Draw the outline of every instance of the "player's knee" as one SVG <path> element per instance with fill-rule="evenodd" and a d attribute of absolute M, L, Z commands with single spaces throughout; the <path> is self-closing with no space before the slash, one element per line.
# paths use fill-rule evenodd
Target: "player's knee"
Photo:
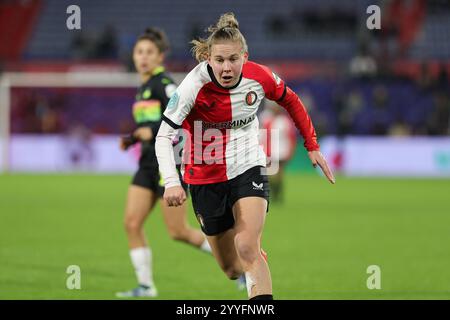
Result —
<path fill-rule="evenodd" d="M 124 220 L 124 226 L 127 232 L 129 233 L 133 233 L 140 232 L 142 228 L 142 224 L 140 220 L 132 216 L 126 216 Z"/>
<path fill-rule="evenodd" d="M 182 228 L 169 228 L 168 231 L 169 235 L 172 240 L 179 241 L 186 241 L 187 239 L 187 231 Z"/>
<path fill-rule="evenodd" d="M 256 243 L 252 243 L 255 242 L 248 239 L 246 239 L 237 237 L 236 242 L 235 240 L 236 250 L 240 259 L 247 263 L 251 264 L 252 263 L 257 259 L 258 255 L 258 247 Z"/>

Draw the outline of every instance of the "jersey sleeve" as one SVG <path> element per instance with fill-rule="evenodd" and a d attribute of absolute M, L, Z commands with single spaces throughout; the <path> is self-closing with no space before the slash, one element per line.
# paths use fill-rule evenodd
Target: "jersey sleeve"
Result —
<path fill-rule="evenodd" d="M 277 101 L 283 99 L 283 98 L 286 93 L 286 85 L 284 81 L 275 73 L 271 71 L 268 67 L 262 66 L 261 66 L 265 75 L 265 82 L 264 80 L 265 86 L 264 86 L 266 97 L 269 99 L 273 101 Z"/>
<path fill-rule="evenodd" d="M 165 187 L 168 188 L 181 185 L 179 178 L 178 172 L 176 169 L 176 164 L 172 142 L 176 135 L 178 130 L 174 128 L 166 122 L 163 122 L 161 125 L 156 138 L 155 149 L 157 159 L 159 166 L 159 170 L 164 182 Z"/>
<path fill-rule="evenodd" d="M 170 100 L 170 99 L 175 92 L 177 88 L 176 84 L 173 81 L 173 80 L 167 77 L 164 77 L 159 85 L 158 95 L 161 102 L 161 104 L 163 108 L 163 112 L 164 112 Z"/>
<path fill-rule="evenodd" d="M 305 107 L 299 97 L 288 87 L 286 85 L 283 80 L 274 73 L 267 67 L 263 67 L 266 77 L 265 84 L 265 93 L 267 98 L 276 102 L 284 108 L 285 108 L 294 122 L 296 127 L 304 139 L 304 146 L 309 151 L 313 151 L 321 149 L 317 141 L 317 136 L 314 127 Z"/>
<path fill-rule="evenodd" d="M 186 77 L 170 98 L 165 111 L 162 117 L 163 122 L 158 132 L 155 149 L 161 175 L 164 181 L 165 187 L 168 188 L 181 185 L 180 184 L 178 173 L 176 169 L 176 165 L 172 143 L 176 136 L 181 125 L 192 109 L 195 102 L 195 98 L 197 93 L 198 81 L 196 82 L 195 74 L 191 71 Z"/>
<path fill-rule="evenodd" d="M 195 96 L 196 92 L 195 88 L 192 84 L 192 77 L 189 73 L 172 95 L 169 100 L 163 115 L 162 120 L 175 129 L 180 128 L 184 120 L 190 112 L 195 102 Z"/>

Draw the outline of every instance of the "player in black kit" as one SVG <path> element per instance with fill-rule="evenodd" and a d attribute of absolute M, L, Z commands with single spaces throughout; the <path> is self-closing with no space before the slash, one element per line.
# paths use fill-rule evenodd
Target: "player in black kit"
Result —
<path fill-rule="evenodd" d="M 143 228 L 145 220 L 158 200 L 164 194 L 164 184 L 160 177 L 157 159 L 155 153 L 155 137 L 161 123 L 161 117 L 172 94 L 177 89 L 173 81 L 165 72 L 163 63 L 168 47 L 168 42 L 164 32 L 155 28 L 149 28 L 137 40 L 133 50 L 133 59 L 135 67 L 140 76 L 142 84 L 138 90 L 132 110 L 137 127 L 132 134 L 122 137 L 120 141 L 121 150 L 125 150 L 139 141 L 141 145 L 141 155 L 139 161 L 139 167 L 128 190 L 127 201 L 125 211 L 124 224 L 128 239 L 131 261 L 134 267 L 138 283 L 136 288 L 128 291 L 116 293 L 118 297 L 157 297 L 157 290 L 153 281 L 152 266 L 152 253 L 150 247 L 147 243 Z M 212 252 L 203 233 L 199 230 L 194 229 L 188 226 L 186 205 L 179 207 L 169 207 L 164 201 L 160 201 L 165 223 L 172 239 L 187 243 L 207 252 Z M 188 186 L 182 185 L 185 190 Z"/>

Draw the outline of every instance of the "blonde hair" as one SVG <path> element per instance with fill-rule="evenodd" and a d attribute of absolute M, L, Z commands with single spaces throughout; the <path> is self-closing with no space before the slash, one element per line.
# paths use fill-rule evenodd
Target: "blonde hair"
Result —
<path fill-rule="evenodd" d="M 212 45 L 220 41 L 227 40 L 235 42 L 240 42 L 242 46 L 243 52 L 248 52 L 248 49 L 246 41 L 239 29 L 239 24 L 237 20 L 232 12 L 228 12 L 220 16 L 219 20 L 215 25 L 211 25 L 207 30 L 209 34 L 208 38 L 204 39 L 192 40 L 191 43 L 193 46 L 191 50 L 197 61 L 201 62 L 207 59 L 211 51 Z"/>

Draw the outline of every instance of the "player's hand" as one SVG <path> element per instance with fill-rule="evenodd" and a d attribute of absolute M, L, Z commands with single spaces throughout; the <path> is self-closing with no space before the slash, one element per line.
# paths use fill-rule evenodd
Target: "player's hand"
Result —
<path fill-rule="evenodd" d="M 124 151 L 128 149 L 131 146 L 137 142 L 137 139 L 131 135 L 126 135 L 128 136 L 124 136 L 120 137 L 120 141 L 119 143 L 120 149 Z"/>
<path fill-rule="evenodd" d="M 134 131 L 133 136 L 142 141 L 150 141 L 153 137 L 153 133 L 151 128 L 147 127 L 142 127 L 138 128 Z"/>
<path fill-rule="evenodd" d="M 309 151 L 308 154 L 313 166 L 316 167 L 318 164 L 321 169 L 329 181 L 333 184 L 335 184 L 335 179 L 332 172 L 328 166 L 327 162 L 323 156 L 320 151 Z"/>
<path fill-rule="evenodd" d="M 185 202 L 186 198 L 186 194 L 184 190 L 181 186 L 173 186 L 175 187 L 166 188 L 164 194 L 163 199 L 167 202 L 168 206 L 180 206 Z"/>

